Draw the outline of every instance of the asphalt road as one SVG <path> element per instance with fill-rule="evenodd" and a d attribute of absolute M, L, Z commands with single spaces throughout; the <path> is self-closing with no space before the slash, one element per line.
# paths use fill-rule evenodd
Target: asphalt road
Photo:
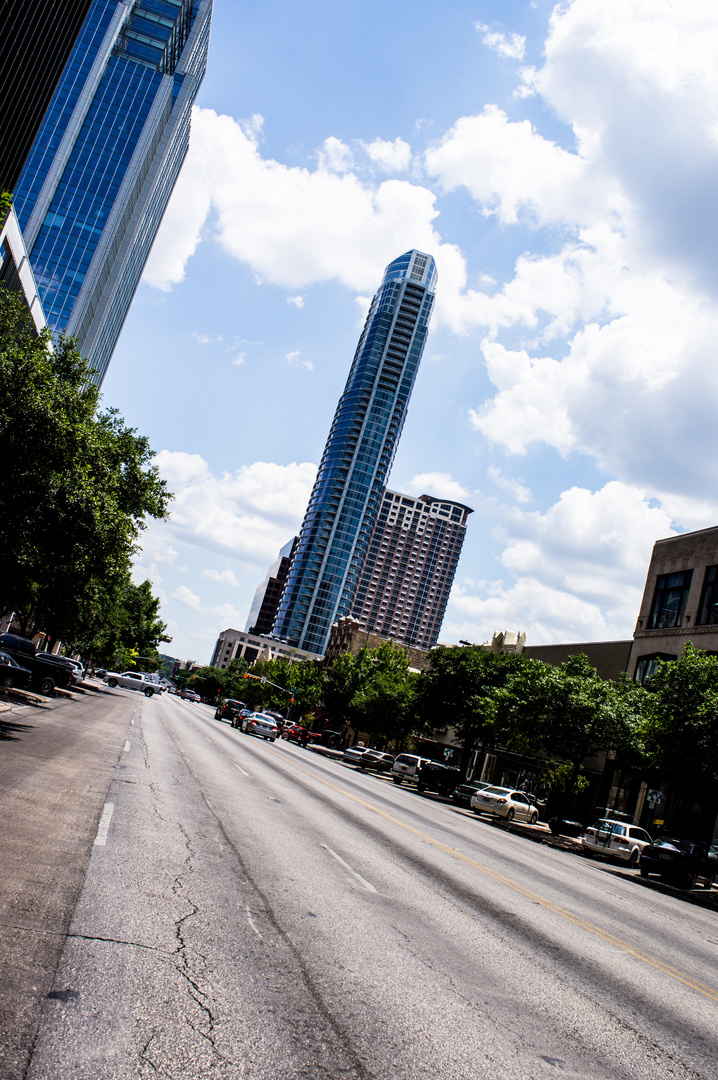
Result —
<path fill-rule="evenodd" d="M 53 714 L 57 726 L 82 708 L 98 756 L 83 804 L 72 816 L 77 836 L 73 885 L 61 894 L 69 933 L 55 917 L 56 966 L 37 981 L 41 1015 L 20 1074 L 31 1080 L 117 1080 L 162 1076 L 175 1080 L 349 1077 L 401 1080 L 528 1080 L 548 1078 L 718 1078 L 718 915 L 652 889 L 611 867 L 538 845 L 448 805 L 280 741 L 272 745 L 214 721 L 211 709 L 165 697 L 149 700 L 119 689 L 98 701 L 65 707 Z"/>

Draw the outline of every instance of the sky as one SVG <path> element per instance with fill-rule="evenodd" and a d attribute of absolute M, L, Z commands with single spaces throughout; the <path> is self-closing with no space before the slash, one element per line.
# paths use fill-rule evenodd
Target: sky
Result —
<path fill-rule="evenodd" d="M 473 0 L 438 5 L 420 0 L 267 0 L 262 4 L 215 0 L 208 69 L 193 115 L 191 146 L 103 385 L 103 400 L 149 439 L 174 497 L 170 520 L 148 526 L 134 575 L 152 580 L 176 657 L 208 663 L 220 630 L 244 629 L 255 589 L 285 542 L 297 531 L 369 302 L 390 259 L 413 247 L 433 254 L 439 268 L 435 313 L 389 485 L 393 490 L 457 499 L 473 509 L 440 640 L 484 642 L 497 630 L 526 631 L 528 644 L 624 639 L 633 633 L 653 542 L 662 537 L 718 524 L 716 453 L 718 302 L 718 7 L 713 0 Z"/>

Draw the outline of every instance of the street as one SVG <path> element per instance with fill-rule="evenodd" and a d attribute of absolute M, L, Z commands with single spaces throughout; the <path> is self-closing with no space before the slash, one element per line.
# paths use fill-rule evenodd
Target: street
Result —
<path fill-rule="evenodd" d="M 23 727 L 0 742 L 3 878 L 0 918 L 2 968 L 16 971 L 2 986 L 3 1080 L 119 1080 L 160 1076 L 180 1080 L 295 1077 L 487 1080 L 718 1078 L 718 914 L 652 887 L 621 868 L 537 844 L 451 805 L 281 741 L 271 744 L 215 721 L 210 707 L 166 696 L 151 698 L 118 689 L 20 716 Z"/>

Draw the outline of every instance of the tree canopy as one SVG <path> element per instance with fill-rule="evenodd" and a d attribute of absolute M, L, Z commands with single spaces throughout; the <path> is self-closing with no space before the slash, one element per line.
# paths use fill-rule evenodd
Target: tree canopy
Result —
<path fill-rule="evenodd" d="M 90 381 L 91 373 L 72 339 L 60 335 L 54 340 L 48 329 L 38 335 L 20 296 L 0 287 L 0 501 L 0 546 L 4 554 L 0 568 L 0 611 L 15 610 L 27 633 L 39 628 L 55 639 L 81 640 L 88 627 L 131 595 L 130 564 L 147 517 L 165 518 L 170 495 L 153 462 L 149 441 L 127 426 L 116 410 L 98 411 L 99 391 Z"/>

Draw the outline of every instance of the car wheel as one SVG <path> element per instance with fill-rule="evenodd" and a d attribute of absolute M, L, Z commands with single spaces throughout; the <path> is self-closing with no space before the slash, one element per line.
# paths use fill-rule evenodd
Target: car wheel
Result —
<path fill-rule="evenodd" d="M 275 740 L 275 738 L 271 738 L 269 741 L 273 743 Z"/>
<path fill-rule="evenodd" d="M 643 877 L 648 877 L 649 875 L 649 870 L 645 867 L 641 865 L 640 868 L 640 876 Z"/>
<path fill-rule="evenodd" d="M 507 813 L 505 819 L 508 824 L 513 821 L 515 814 L 514 808 L 510 808 Z"/>
<path fill-rule="evenodd" d="M 45 695 L 52 695 L 55 689 L 55 684 L 52 678 L 48 677 L 44 677 L 40 682 L 39 687 L 40 692 Z"/>
<path fill-rule="evenodd" d="M 8 688 L 12 688 L 13 682 L 12 676 L 6 675 L 8 676 L 3 676 L 2 681 L 2 686 Z"/>
<path fill-rule="evenodd" d="M 536 825 L 538 821 L 538 814 L 539 813 L 535 812 L 530 816 L 528 824 L 532 825 Z"/>
<path fill-rule="evenodd" d="M 628 862 L 630 867 L 636 867 L 638 864 L 639 856 L 639 852 L 638 848 L 633 848 L 630 855 Z"/>
<path fill-rule="evenodd" d="M 144 695 L 149 698 L 153 696 L 154 691 L 151 688 L 147 687 L 144 691 Z"/>
<path fill-rule="evenodd" d="M 112 688 L 116 688 L 118 684 L 116 679 L 108 679 L 108 686 Z"/>
<path fill-rule="evenodd" d="M 481 811 L 476 807 L 471 807 L 473 813 L 479 816 L 481 815 Z"/>
<path fill-rule="evenodd" d="M 402 783 L 402 778 L 396 776 L 392 778 L 394 784 L 399 785 Z"/>
<path fill-rule="evenodd" d="M 419 793 L 423 793 L 426 789 L 425 785 L 418 781 L 417 786 L 417 790 Z"/>

